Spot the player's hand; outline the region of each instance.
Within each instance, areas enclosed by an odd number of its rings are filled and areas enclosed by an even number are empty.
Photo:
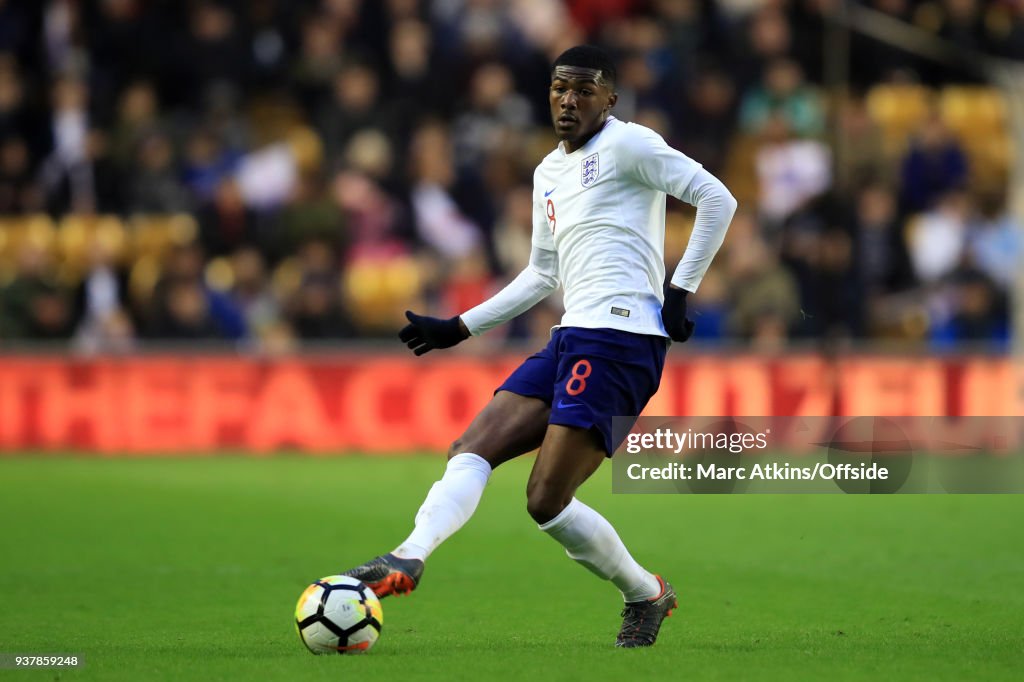
[[[458,316],[447,319],[443,319],[419,315],[407,310],[405,314],[410,323],[400,330],[399,337],[418,357],[434,349],[440,349],[452,347],[469,337],[469,332]]]
[[[665,298],[662,310],[662,319],[666,331],[673,341],[684,342],[692,335],[696,323],[686,318],[687,306],[686,298],[688,293],[686,290],[669,285],[665,289]]]

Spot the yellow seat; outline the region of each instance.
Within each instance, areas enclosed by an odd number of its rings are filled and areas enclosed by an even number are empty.
[[[114,215],[82,215],[70,214],[61,219],[57,233],[57,248],[59,259],[59,277],[67,284],[77,283],[88,268],[91,253],[98,248],[106,252],[114,263],[122,262],[127,246],[127,238],[125,228],[121,219]]]
[[[933,92],[924,86],[909,84],[889,84],[874,86],[867,95],[866,102],[869,115],[882,131],[886,153],[894,155],[901,153],[906,146],[909,135],[929,118],[932,108],[934,96]]]
[[[150,257],[161,258],[171,246],[191,243],[197,239],[199,230],[195,218],[188,214],[171,214],[167,215],[134,215],[129,220],[133,258]]]
[[[939,95],[938,106],[941,119],[960,139],[967,139],[979,136],[996,135],[1003,133],[1006,129],[1007,119],[1007,105],[1002,93],[992,88],[976,86],[950,86],[943,89]]]
[[[382,260],[364,260],[352,264],[345,270],[341,287],[348,307],[363,329],[389,331],[402,319],[402,313],[410,301],[420,295],[424,279],[420,266],[412,257],[401,256]]]

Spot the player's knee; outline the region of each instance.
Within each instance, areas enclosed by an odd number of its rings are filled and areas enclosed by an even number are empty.
[[[531,481],[527,488],[527,510],[530,516],[539,524],[544,524],[558,516],[571,500],[572,495],[559,487],[544,483]]]
[[[471,451],[466,448],[466,444],[463,438],[459,437],[452,442],[448,450],[447,457],[449,460],[456,456],[456,455]]]
[[[450,460],[457,455],[467,453],[473,453],[487,461],[492,467],[496,467],[503,461],[500,457],[500,451],[496,450],[493,445],[489,445],[486,437],[476,436],[469,434],[464,434],[452,442],[448,450],[447,457]]]

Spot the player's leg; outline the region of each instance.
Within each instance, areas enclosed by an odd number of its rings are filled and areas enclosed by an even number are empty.
[[[502,463],[539,447],[543,439],[550,412],[550,394],[556,367],[553,351],[549,347],[529,358],[508,378],[485,408],[476,416],[466,431],[450,447],[446,469],[441,479],[432,486],[417,514],[412,532],[393,552],[378,557],[345,573],[363,581],[379,596],[408,593],[418,585],[426,559],[439,545],[463,526],[474,513],[493,469]]]
[[[527,507],[530,514],[543,530],[565,547],[568,555],[602,578],[611,581],[622,593],[625,602],[632,602],[659,596],[661,589],[658,579],[634,560],[609,522],[597,512],[574,497],[576,490],[606,460],[606,452],[600,436],[596,430],[551,424],[527,484]]]
[[[616,642],[618,646],[649,646],[655,642],[661,622],[676,604],[675,592],[666,583],[636,562],[610,523],[597,512],[574,497],[577,489],[614,451],[620,434],[613,433],[613,416],[639,414],[658,386],[666,349],[665,340],[609,330],[572,330],[560,334],[558,378],[554,386],[550,424],[527,486],[528,511],[542,529],[562,545],[569,556],[603,579],[609,580],[621,591],[625,604],[623,625]]]
[[[399,557],[424,561],[444,541],[462,527],[475,511],[491,473],[500,464],[538,448],[543,440],[550,409],[543,400],[500,390],[484,409],[474,419],[464,434],[451,445],[448,455],[449,459],[443,476],[429,491],[415,518],[415,526],[411,534],[392,554]]]
[[[539,447],[544,435],[550,409],[542,400],[500,390],[449,449],[449,458],[444,474],[431,488],[416,515],[413,530],[406,540],[391,552],[345,572],[367,584],[380,597],[411,592],[418,584],[423,572],[425,560],[438,546],[462,527],[474,513],[493,469],[502,463]]]
[[[541,529],[562,545],[567,555],[601,578],[611,582],[621,591],[625,605],[622,615],[624,619],[615,645],[628,648],[654,645],[661,623],[677,605],[677,597],[672,587],[640,565],[632,556],[610,523],[602,515],[573,496],[577,489],[600,465],[606,457],[606,450],[597,431],[551,424],[548,431],[527,485],[527,509]]]

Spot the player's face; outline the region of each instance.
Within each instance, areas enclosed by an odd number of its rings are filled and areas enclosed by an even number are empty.
[[[552,119],[557,136],[566,142],[570,152],[582,146],[604,125],[609,112],[618,98],[606,84],[597,70],[571,67],[558,67],[552,77],[549,95]]]

